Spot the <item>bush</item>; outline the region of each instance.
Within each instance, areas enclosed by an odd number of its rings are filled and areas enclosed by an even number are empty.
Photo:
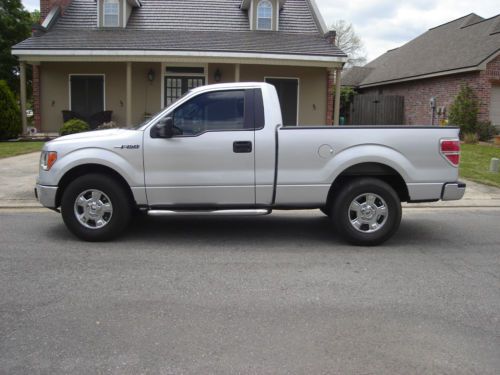
[[[464,143],[469,144],[477,144],[479,140],[478,134],[469,132],[468,133],[464,133],[463,136]]]
[[[476,132],[477,120],[479,109],[479,103],[472,89],[468,85],[464,85],[450,107],[449,114],[449,123],[460,127],[462,136],[466,133],[472,133]]]
[[[63,127],[60,130],[60,135],[62,136],[72,134],[89,131],[90,129],[89,125],[84,121],[79,119],[71,119],[64,123]]]
[[[119,128],[117,124],[115,122],[111,121],[110,122],[104,123],[101,125],[97,127],[97,130],[114,129]]]
[[[497,134],[497,130],[496,127],[491,124],[491,122],[479,122],[476,128],[476,132],[480,141],[484,141],[486,142],[491,140]]]
[[[3,140],[15,138],[21,134],[22,130],[22,126],[19,106],[9,86],[4,80],[0,80],[0,139]]]

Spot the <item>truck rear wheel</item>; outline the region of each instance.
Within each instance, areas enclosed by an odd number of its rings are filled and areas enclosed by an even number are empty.
[[[130,220],[131,214],[131,208],[127,193],[123,187],[113,179],[107,176],[99,174],[89,174],[77,178],[68,185],[63,194],[61,202],[61,213],[64,221],[69,230],[82,240],[94,242],[111,240],[121,234],[127,226]]]
[[[401,203],[398,195],[390,185],[381,180],[374,178],[357,178],[347,183],[335,198],[332,209],[332,218],[340,235],[349,242],[356,245],[371,246],[379,245],[387,240],[396,232],[399,227],[402,214]]]

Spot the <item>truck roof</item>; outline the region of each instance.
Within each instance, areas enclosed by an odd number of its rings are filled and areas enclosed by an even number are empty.
[[[224,83],[212,84],[198,87],[191,90],[192,93],[200,92],[204,91],[208,89],[212,90],[215,89],[224,89],[247,88],[264,88],[273,86],[269,84],[264,82],[235,82],[233,83]]]

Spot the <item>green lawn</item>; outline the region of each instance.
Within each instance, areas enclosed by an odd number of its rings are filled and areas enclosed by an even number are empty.
[[[20,142],[0,142],[0,158],[12,157],[13,156],[20,155],[33,152],[41,151],[42,148],[45,142],[24,142],[18,141]]]
[[[470,180],[489,185],[500,187],[500,173],[493,173],[489,172],[490,161],[492,157],[500,158],[500,148],[498,147],[486,145],[476,145],[462,144],[461,152],[460,176]]]

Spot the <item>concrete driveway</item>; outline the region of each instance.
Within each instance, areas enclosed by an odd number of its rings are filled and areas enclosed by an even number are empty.
[[[0,168],[0,208],[33,207],[42,207],[35,199],[34,194],[34,188],[38,172],[38,168],[40,153],[37,152],[24,155],[1,159]]]
[[[0,208],[26,208],[41,207],[35,199],[33,191],[38,170],[39,157],[40,153],[32,153],[30,154],[2,159],[2,163],[0,163]],[[427,204],[404,204],[407,208],[412,207],[416,208],[433,207],[500,207],[500,189],[479,184],[467,180],[467,188],[465,197],[461,201],[439,202]]]

